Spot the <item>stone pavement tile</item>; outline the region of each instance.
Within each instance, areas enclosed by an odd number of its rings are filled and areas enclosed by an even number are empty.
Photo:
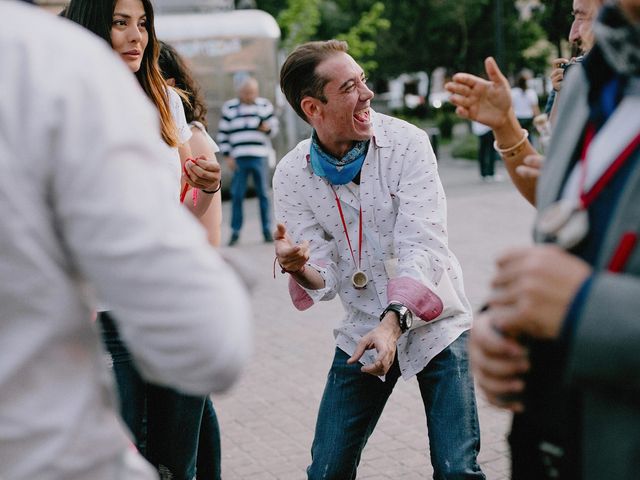
[[[254,476],[262,473],[264,471],[260,465],[252,464],[247,464],[244,466],[237,466],[232,469],[229,478],[254,478]],[[225,470],[223,465],[223,472]]]
[[[279,473],[277,478],[280,480],[304,480],[306,477],[306,470],[294,469],[296,470],[291,470]]]

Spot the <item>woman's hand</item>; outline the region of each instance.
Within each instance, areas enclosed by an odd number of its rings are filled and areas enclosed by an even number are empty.
[[[465,73],[458,73],[453,76],[452,81],[447,83],[444,87],[452,94],[450,100],[456,107],[456,113],[462,117],[480,122],[496,130],[506,123],[511,106],[511,89],[508,81],[500,71],[493,57],[488,57],[485,61],[485,68],[489,80]]]
[[[202,155],[195,158],[191,158],[186,160],[183,172],[183,180],[194,188],[202,190],[213,191],[218,189],[221,179],[221,166],[215,158],[209,159]]]

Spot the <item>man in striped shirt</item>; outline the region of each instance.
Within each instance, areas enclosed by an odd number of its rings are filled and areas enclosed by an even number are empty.
[[[234,173],[231,186],[232,208],[230,247],[238,242],[243,220],[243,205],[249,174],[253,177],[256,193],[259,199],[262,230],[265,242],[272,242],[269,202],[267,194],[267,159],[271,148],[270,137],[276,136],[278,129],[278,121],[274,113],[273,105],[266,99],[259,96],[259,87],[256,78],[248,77],[238,85],[238,98],[227,101],[223,106],[221,119],[219,124],[218,143],[227,165]]]

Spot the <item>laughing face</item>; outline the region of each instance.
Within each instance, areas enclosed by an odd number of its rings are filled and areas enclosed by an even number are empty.
[[[348,152],[356,141],[368,140],[372,137],[373,131],[370,119],[370,102],[374,95],[372,91],[366,86],[366,78],[364,72],[351,56],[342,52],[338,52],[319,64],[315,70],[318,74],[329,80],[324,89],[325,103],[318,99],[313,99],[313,108],[308,118],[310,123],[314,128],[322,145],[326,150],[339,158]]]

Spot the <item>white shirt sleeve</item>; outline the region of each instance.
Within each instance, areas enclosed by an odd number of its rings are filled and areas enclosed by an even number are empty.
[[[87,69],[85,75],[69,76],[64,96],[53,105],[39,105],[40,112],[55,112],[57,125],[61,125],[51,152],[51,180],[55,219],[70,255],[81,274],[95,286],[98,296],[111,307],[123,337],[142,372],[152,381],[173,386],[192,394],[205,394],[227,388],[238,375],[248,356],[250,301],[238,278],[209,245],[204,231],[192,216],[176,200],[174,187],[159,159],[167,154],[158,130],[157,111],[141,93],[130,73],[114,62],[106,65],[101,78]]]
[[[192,135],[191,130],[187,122],[183,104],[181,99],[177,92],[172,88],[168,86],[167,91],[169,101],[169,105],[178,133],[180,144],[182,145],[189,141]]]

